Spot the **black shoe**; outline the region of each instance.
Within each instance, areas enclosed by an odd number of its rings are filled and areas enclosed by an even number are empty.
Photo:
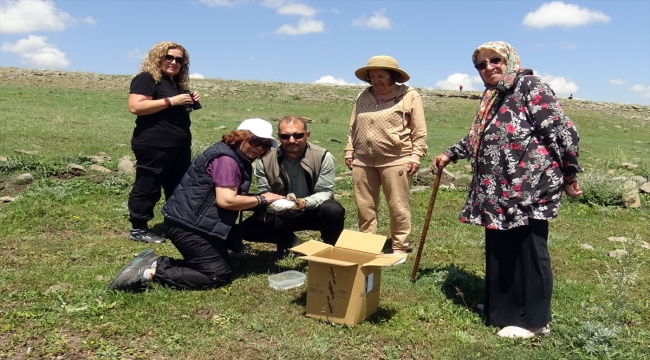
[[[144,271],[153,267],[154,267],[158,257],[152,249],[147,249],[136,256],[136,258],[123,267],[114,279],[109,285],[107,290],[134,290],[146,287],[146,281],[143,277]]]
[[[235,253],[241,253],[243,249],[243,240],[242,242],[244,227],[239,224],[234,224],[231,228],[226,239],[226,248],[231,251]]]
[[[131,231],[128,237],[129,239],[148,243],[161,243],[165,242],[165,239],[153,233],[148,228],[132,231]]]
[[[301,244],[302,240],[296,236],[294,235],[290,242],[287,244],[278,244],[276,252],[271,256],[271,260],[275,261],[278,260],[283,259],[289,256],[290,252],[289,249],[290,249]]]

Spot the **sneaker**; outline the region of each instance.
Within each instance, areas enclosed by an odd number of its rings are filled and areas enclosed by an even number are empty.
[[[484,312],[484,304],[477,304],[477,306],[476,306],[478,310],[478,311],[483,312]]]
[[[128,289],[139,288],[145,286],[146,282],[142,277],[144,270],[152,268],[157,261],[158,257],[151,248],[143,251],[135,257],[135,259],[130,262],[121,269],[116,277],[108,286],[108,290]],[[134,276],[139,274],[139,278]]]
[[[144,229],[132,230],[129,235],[128,238],[132,240],[144,242],[149,243],[161,243],[165,242],[165,239],[153,233],[147,228]]]
[[[275,261],[278,260],[286,258],[290,253],[289,249],[290,249],[301,244],[302,240],[296,236],[294,234],[293,238],[288,244],[278,245],[276,252],[271,256],[271,260]]]
[[[524,328],[513,326],[509,326],[502,328],[498,333],[497,331],[497,336],[508,338],[516,338],[529,339],[539,335],[548,335],[550,332],[550,328],[548,324],[547,326],[537,329],[533,329],[529,330]]]

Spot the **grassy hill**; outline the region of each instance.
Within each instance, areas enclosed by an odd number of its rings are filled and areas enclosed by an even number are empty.
[[[267,275],[290,269],[309,272],[305,263],[295,257],[275,263],[267,260],[274,248],[264,244],[250,244],[244,254],[234,256],[235,280],[225,288],[203,291],[176,291],[156,286],[142,294],[108,293],[104,289],[122,265],[147,246],[126,239],[129,227],[126,203],[133,177],[115,172],[120,157],[132,155],[129,144],[135,118],[126,108],[130,76],[0,68],[0,195],[17,199],[0,207],[0,359],[32,357],[107,358],[327,359],[590,358],[641,358],[650,355],[649,250],[643,246],[650,241],[650,196],[641,193],[641,208],[631,209],[620,207],[620,177],[650,176],[650,107],[560,99],[562,105],[579,129],[585,198],[564,202],[559,217],[551,222],[550,249],[555,280],[552,331],[548,337],[526,341],[502,340],[493,335],[498,329],[486,326],[476,305],[482,303],[484,266],[483,229],[458,223],[457,217],[467,192],[462,188],[439,191],[416,284],[409,283],[414,253],[404,265],[384,269],[379,312],[354,328],[329,324],[304,317],[305,287],[279,293],[268,286]],[[192,89],[201,92],[203,109],[192,113],[193,151],[196,155],[246,118],[260,117],[274,122],[291,113],[310,118],[311,140],[329,149],[337,158],[337,173],[347,172],[342,159],[350,113],[360,87],[201,79],[191,81]],[[429,153],[423,164],[467,133],[480,93],[418,89],[424,101],[427,121]],[[411,242],[417,247],[431,191],[413,193]],[[357,218],[349,177],[337,182],[336,195],[347,209],[346,228],[355,230]],[[67,164],[91,166],[90,156],[103,152],[110,157],[102,165],[114,172],[73,175]],[[179,256],[174,246],[168,243],[154,246],[160,255]],[[388,234],[386,208],[382,204],[380,234]],[[619,260],[608,255],[609,250],[626,249],[629,254]],[[450,172],[465,173],[464,162],[449,166]],[[316,232],[299,233],[304,240],[319,238]],[[35,180],[17,180],[19,174],[30,172]],[[607,237],[626,237],[628,242],[610,242]],[[153,224],[162,223],[158,210]],[[582,249],[581,244],[590,244],[593,250]]]

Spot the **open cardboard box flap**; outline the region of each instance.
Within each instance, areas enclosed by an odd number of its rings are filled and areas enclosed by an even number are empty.
[[[381,254],[386,238],[380,235],[359,232],[348,230],[343,230],[336,243],[335,248],[341,248],[373,254]],[[306,255],[312,255],[324,250],[332,247],[331,245],[318,241],[311,240],[290,249],[292,251]]]
[[[384,245],[386,240],[385,236],[367,233],[363,233],[349,230],[343,230],[336,243],[336,248],[342,248],[374,254],[381,254]]]
[[[328,244],[318,241],[311,240],[294,247],[288,250],[309,256],[317,253],[321,251],[332,247],[333,246]]]
[[[327,264],[341,266],[356,266],[359,264],[357,263],[349,262],[345,261],[328,258],[324,257],[314,256],[301,256],[300,259],[308,261],[314,261]]]
[[[407,256],[406,254],[400,255],[388,254],[386,255],[380,255],[375,259],[368,262],[362,265],[362,267],[375,266],[384,267],[393,265],[402,260],[402,258],[406,258]]]

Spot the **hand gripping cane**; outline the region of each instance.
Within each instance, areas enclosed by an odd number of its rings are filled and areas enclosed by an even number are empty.
[[[443,171],[441,166],[437,171],[433,188],[429,204],[421,237],[416,258],[412,272],[411,278],[411,282],[415,284],[415,281],[422,253],[430,222],[432,213],[434,206]]]

